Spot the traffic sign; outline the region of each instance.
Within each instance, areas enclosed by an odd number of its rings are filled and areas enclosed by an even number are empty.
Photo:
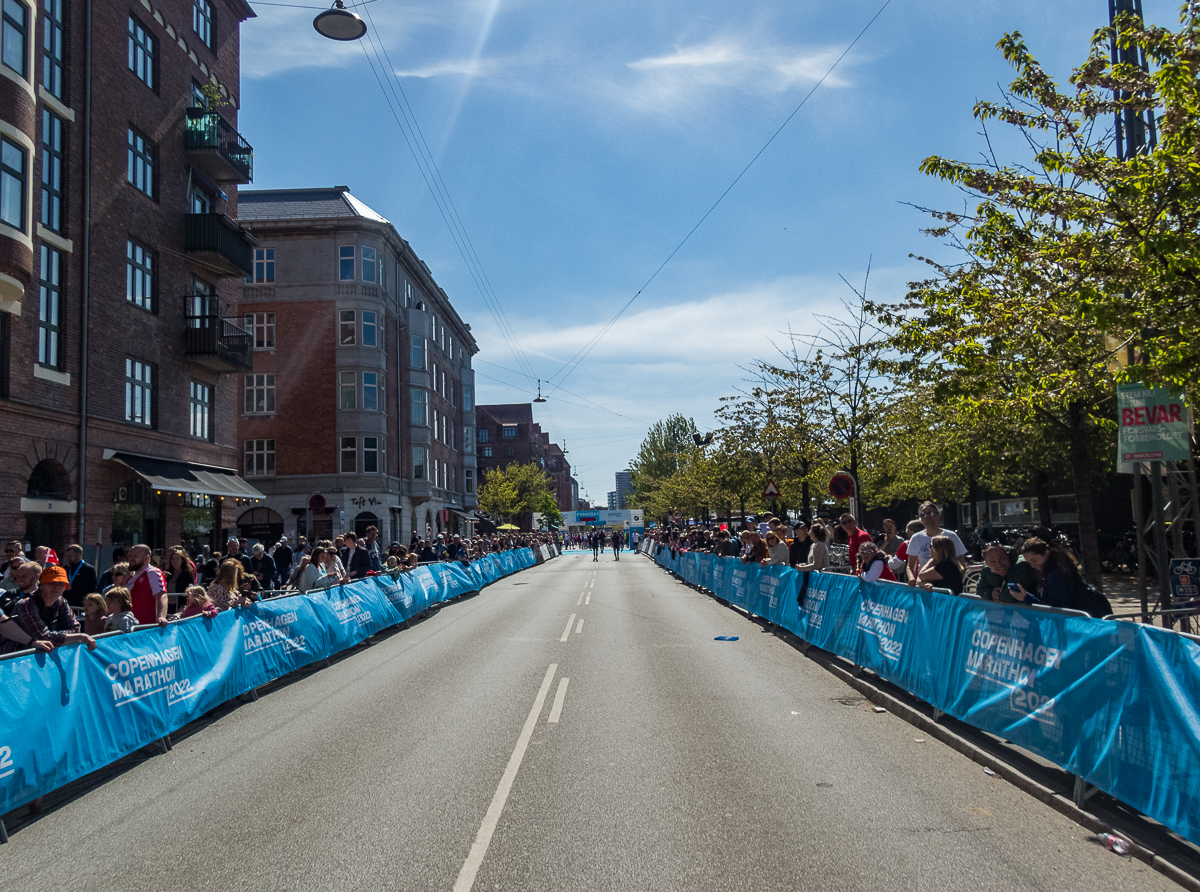
[[[678,509],[674,509],[671,514],[672,518],[676,523],[680,522],[682,518],[682,512]]]
[[[308,511],[315,513],[319,513],[324,511],[326,507],[326,499],[319,493],[311,495],[308,501]]]
[[[762,493],[762,499],[766,499],[781,498],[781,492],[773,479],[769,479],[766,484]]]
[[[1200,571],[1200,561],[1195,558],[1175,558],[1170,561],[1170,574],[1172,602],[1175,607],[1190,603],[1200,598],[1200,579],[1198,575]]]
[[[832,476],[829,486],[829,494],[836,499],[848,499],[854,497],[856,490],[855,480],[852,475],[846,472],[839,472]]]

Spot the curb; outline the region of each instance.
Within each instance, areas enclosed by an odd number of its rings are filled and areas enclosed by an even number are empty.
[[[723,606],[741,614],[751,621],[759,620],[771,627],[774,635],[792,645],[804,645],[801,655],[816,663],[870,701],[982,766],[992,770],[997,776],[1057,811],[1092,833],[1113,832],[1111,826],[1075,804],[1073,800],[1057,792],[983,749],[904,701],[872,684],[866,678],[856,675],[846,668],[842,659],[810,644],[792,633],[729,603],[710,591],[691,584],[670,571],[665,571],[683,585],[711,598]],[[1142,862],[1190,892],[1200,892],[1200,879],[1152,850],[1129,839],[1125,833],[1119,833],[1129,845],[1129,856]]]

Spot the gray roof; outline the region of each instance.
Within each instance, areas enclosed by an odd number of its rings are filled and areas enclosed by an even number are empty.
[[[337,186],[326,188],[275,190],[238,190],[238,221],[249,222],[261,220],[350,218],[363,218],[386,224],[390,222],[350,194],[348,187]]]

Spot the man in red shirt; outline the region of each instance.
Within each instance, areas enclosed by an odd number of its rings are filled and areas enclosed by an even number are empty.
[[[165,626],[168,608],[167,586],[164,574],[150,563],[151,549],[143,544],[137,544],[130,549],[128,555],[131,576],[126,584],[131,594],[133,612],[139,624],[156,623]]]
[[[839,519],[839,523],[847,537],[849,548],[848,552],[849,564],[852,572],[857,572],[857,554],[860,546],[865,543],[874,541],[870,535],[857,527],[855,516],[845,512]]]

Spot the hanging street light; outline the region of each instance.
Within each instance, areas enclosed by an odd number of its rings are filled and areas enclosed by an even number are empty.
[[[540,380],[538,378],[538,396],[532,401],[535,403],[543,403],[547,400],[541,395]]]
[[[345,9],[343,0],[335,0],[333,7],[317,15],[313,21],[314,28],[317,32],[330,39],[342,41],[351,41],[360,39],[366,34],[367,26],[357,14]]]

